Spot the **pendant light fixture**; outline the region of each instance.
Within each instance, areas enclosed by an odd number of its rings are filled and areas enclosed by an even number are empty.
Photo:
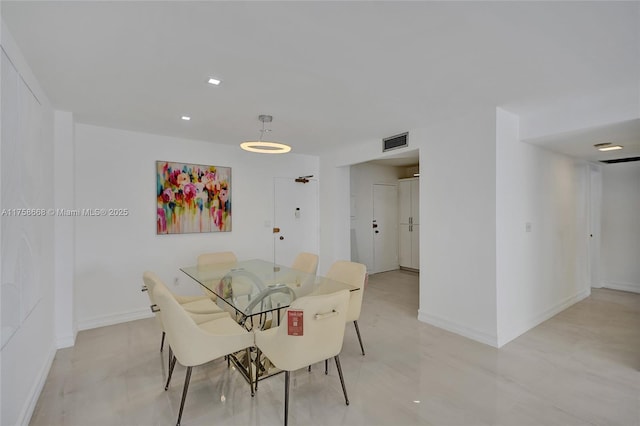
[[[270,115],[259,115],[258,119],[262,122],[262,128],[260,131],[260,137],[258,141],[247,141],[240,144],[241,148],[247,151],[259,153],[274,154],[282,154],[291,151],[291,147],[285,144],[274,142],[263,141],[264,133],[272,131],[269,129],[265,129],[265,123],[269,123],[273,121],[273,117]]]

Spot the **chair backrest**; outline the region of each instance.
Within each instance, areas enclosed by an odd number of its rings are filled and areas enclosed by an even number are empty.
[[[243,329],[229,318],[216,319],[212,321],[232,322],[233,328],[223,326],[221,334],[215,334],[209,331],[204,331],[180,305],[165,285],[156,285],[154,289],[154,298],[160,310],[164,328],[169,344],[180,364],[187,366],[199,365],[244,348],[252,344],[252,337],[249,332]]]
[[[296,257],[291,267],[293,269],[301,271],[309,274],[316,275],[317,271],[318,263],[318,255],[310,253],[304,252],[300,252]]]
[[[216,266],[220,266],[225,269],[227,264],[230,267],[237,262],[237,258],[235,254],[229,250],[225,252],[214,252],[201,254],[197,258],[197,266],[200,268],[206,268],[207,266],[211,266],[217,269]],[[221,279],[225,272],[220,275],[216,275],[221,271],[208,271],[208,274],[213,274],[209,278],[215,281]],[[203,294],[208,296],[215,300],[217,298],[213,294],[203,287],[202,290]]]
[[[326,275],[327,278],[346,283],[359,288],[359,291],[350,292],[349,309],[347,313],[346,321],[356,321],[360,315],[364,290],[364,286],[366,275],[366,267],[364,264],[347,261],[335,261]]]
[[[155,305],[157,305],[155,301],[154,290],[157,284],[164,285],[158,276],[154,272],[148,271],[143,272],[143,282],[147,290],[147,294],[152,307]],[[156,320],[161,330],[164,331],[161,315],[159,311],[154,312]]]
[[[306,296],[296,299],[287,309],[282,322],[270,339],[265,348],[260,345],[260,331],[256,332],[256,343],[277,368],[293,371],[338,355],[342,348],[346,321],[345,319],[348,306],[349,293],[346,289],[332,294],[313,296]],[[288,335],[288,314],[292,311],[303,311],[303,334],[299,336]],[[270,333],[267,329],[265,335]]]
[[[235,254],[229,250],[225,252],[219,252],[205,253],[198,256],[197,261],[198,266],[218,264],[233,263],[237,263],[237,258]]]

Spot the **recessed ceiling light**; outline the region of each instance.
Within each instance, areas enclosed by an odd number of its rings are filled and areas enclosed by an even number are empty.
[[[185,121],[190,121],[191,119],[191,117],[189,116],[182,116],[181,119]]]
[[[214,85],[218,85],[222,82],[216,78],[210,77],[207,82],[210,84]]]
[[[599,151],[610,151],[623,149],[623,147],[619,145],[608,145],[610,146],[606,146],[598,148]]]
[[[615,145],[611,143],[599,143],[594,145],[594,147],[598,149],[600,151],[607,151],[618,150],[623,149],[623,147],[619,145]]]

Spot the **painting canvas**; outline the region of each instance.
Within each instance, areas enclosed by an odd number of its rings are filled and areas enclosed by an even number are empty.
[[[157,234],[205,233],[214,232],[226,232],[231,231],[231,167],[225,167],[190,164],[162,161],[156,161],[157,185]]]

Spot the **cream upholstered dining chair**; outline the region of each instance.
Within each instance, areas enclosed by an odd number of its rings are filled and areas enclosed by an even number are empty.
[[[336,363],[344,395],[346,406],[349,402],[339,359],[339,354],[342,348],[349,297],[348,289],[329,294],[313,296],[306,296],[296,299],[286,310],[285,319],[291,312],[295,316],[302,311],[301,328],[301,333],[294,335],[289,335],[288,321],[283,322],[280,326],[264,330],[255,330],[255,343],[258,349],[257,354],[259,359],[262,352],[277,369],[285,370],[285,393],[284,424],[288,425],[288,415],[290,372],[297,370],[317,362],[333,357]]]
[[[222,252],[213,252],[200,254],[197,258],[197,266],[200,267],[210,265],[232,265],[237,263],[237,257],[233,252],[229,251]],[[217,299],[216,295],[212,293],[205,288],[202,288],[203,293],[215,301]]]
[[[253,334],[239,325],[228,316],[204,322],[198,324],[180,305],[166,288],[161,286],[156,286],[153,291],[156,302],[160,310],[163,324],[169,344],[173,351],[167,382],[164,390],[168,389],[176,361],[187,368],[180,408],[176,425],[180,424],[193,367],[203,364],[232,353],[246,350],[247,360],[250,356],[249,348],[253,346],[254,340]],[[253,385],[250,381],[251,392],[253,396]]]
[[[210,320],[216,317],[225,316],[229,315],[220,308],[206,296],[182,296],[171,293],[158,275],[150,271],[143,272],[143,282],[142,291],[146,291],[151,304],[151,309],[155,315],[157,323],[162,332],[160,352],[163,351],[165,336],[165,331],[162,324],[161,315],[158,311],[154,296],[154,289],[157,285],[163,287],[169,291],[177,302],[194,317],[195,320],[200,322]],[[209,316],[214,314],[214,317]]]
[[[318,261],[318,255],[310,253],[304,252],[300,252],[296,257],[291,267],[293,269],[304,272],[308,274],[314,275],[317,273]]]
[[[207,265],[227,264],[226,263],[232,264],[237,262],[237,258],[235,254],[229,250],[225,252],[216,252],[206,253],[202,254],[197,257],[197,266]]]
[[[283,276],[279,277],[278,282],[284,283],[292,287],[297,287],[311,283],[315,280],[318,266],[318,255],[306,252],[301,252],[295,258],[291,266],[292,271]],[[279,303],[288,303],[291,298],[285,294],[272,294],[271,299],[273,304],[276,305]]]
[[[363,357],[365,353],[357,321],[360,316],[364,290],[364,286],[367,276],[366,266],[364,264],[347,261],[335,261],[326,275],[326,277],[333,280],[343,282],[359,288],[358,291],[350,292],[349,308],[346,317],[346,321],[355,323],[354,324]]]

